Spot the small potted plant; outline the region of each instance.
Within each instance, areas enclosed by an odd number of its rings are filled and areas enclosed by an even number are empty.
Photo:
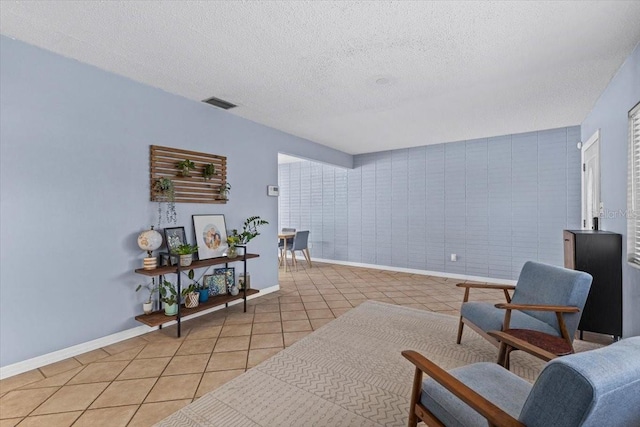
[[[237,257],[238,254],[236,245],[240,244],[240,236],[236,233],[231,232],[233,233],[227,237],[228,248],[227,253],[227,257],[229,258],[233,258]],[[236,231],[238,230],[234,230],[232,231]]]
[[[183,267],[190,266],[193,260],[193,254],[197,252],[199,246],[195,245],[183,244],[176,248],[173,252],[174,253],[180,256],[179,264]]]
[[[183,289],[181,293],[184,298],[185,302],[185,308],[194,308],[198,306],[199,300],[199,296],[198,287],[195,283],[191,283],[187,288]]]
[[[189,177],[191,173],[192,170],[195,170],[195,163],[188,159],[184,159],[186,160],[181,161],[176,164],[177,169],[178,169],[180,174],[184,177]]]
[[[215,165],[211,163],[210,164],[206,164],[203,168],[202,174],[204,179],[207,180],[211,179],[216,173]]]
[[[231,185],[227,182],[226,182],[221,185],[219,192],[222,197],[222,199],[227,200],[228,198],[227,196],[231,189]]]
[[[174,286],[171,282],[164,280],[160,287],[160,300],[164,303],[164,307],[165,315],[170,316],[176,315],[178,310],[178,297],[177,292]]]
[[[136,293],[137,292],[144,288],[148,291],[148,297],[143,304],[143,310],[144,314],[150,314],[153,310],[153,296],[154,292],[158,291],[159,288],[160,287],[153,282],[146,284],[139,284],[136,289]]]
[[[193,269],[190,269],[187,275],[192,282],[195,286],[199,295],[199,303],[203,303],[208,301],[209,295],[209,289],[203,283],[202,286],[199,282],[202,278],[206,272],[206,270],[200,278],[199,280],[194,280],[195,275]]]
[[[265,225],[269,224],[268,221],[264,220],[259,216],[251,216],[244,221],[243,226],[242,232],[239,233],[237,229],[233,229],[230,234],[234,239],[236,241],[235,245],[245,245],[260,234],[258,230],[259,227]]]

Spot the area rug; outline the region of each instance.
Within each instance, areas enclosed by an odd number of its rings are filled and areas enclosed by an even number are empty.
[[[483,361],[496,362],[497,349],[472,331],[465,329],[461,346],[455,343],[458,321],[457,317],[372,301],[367,301],[221,387],[209,393],[160,422],[157,426],[245,426],[252,427],[303,426],[403,426],[407,423],[409,399],[414,371],[413,366],[401,356],[401,351],[409,349],[418,351],[445,369]],[[522,352],[514,352],[511,357],[511,371],[530,381],[534,381],[544,363]],[[583,351],[600,346],[575,340],[576,351]]]

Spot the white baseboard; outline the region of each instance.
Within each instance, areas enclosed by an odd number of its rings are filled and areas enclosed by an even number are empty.
[[[415,269],[390,266],[385,266],[370,264],[354,262],[333,260],[329,259],[313,258],[312,262],[318,262],[341,265],[391,271],[401,272],[422,275],[443,277],[456,279],[459,280],[466,280],[499,284],[515,285],[517,281],[509,279],[501,279],[467,275],[450,273],[446,272]],[[297,254],[296,259],[305,262],[307,262]]]
[[[122,341],[151,332],[158,329],[158,327],[151,327],[143,325],[100,338],[29,359],[6,366],[0,367],[0,380],[13,376],[57,362]],[[264,289],[260,289],[259,293],[247,297],[247,301],[280,290],[279,284]],[[183,322],[218,310],[225,309],[225,306],[217,306],[182,318]],[[229,303],[230,306],[244,302],[240,299]],[[163,325],[163,327],[169,326],[177,323],[176,320]]]

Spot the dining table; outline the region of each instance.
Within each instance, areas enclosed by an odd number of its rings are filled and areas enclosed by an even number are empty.
[[[279,241],[283,241],[283,256],[280,262],[281,264],[284,260],[284,270],[286,273],[287,269],[287,259],[286,261],[287,253],[287,241],[290,240],[292,241],[295,236],[295,233],[289,232],[282,232],[278,234]]]

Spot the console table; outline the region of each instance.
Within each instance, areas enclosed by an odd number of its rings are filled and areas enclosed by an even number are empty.
[[[142,314],[135,317],[136,320],[149,326],[158,326],[162,329],[162,325],[174,320],[177,321],[177,336],[180,337],[181,333],[181,318],[202,311],[218,306],[225,305],[226,308],[230,302],[241,299],[244,300],[244,312],[246,312],[246,302],[247,296],[253,295],[259,293],[259,290],[247,289],[246,283],[241,292],[237,296],[228,295],[210,296],[208,301],[200,304],[194,308],[187,308],[178,303],[178,310],[176,315],[169,316],[164,314],[164,310],[157,310],[149,314]],[[164,274],[177,274],[177,294],[179,299],[181,294],[181,271],[185,270],[205,268],[224,264],[227,268],[229,263],[239,262],[243,262],[243,271],[246,278],[246,264],[248,259],[257,258],[259,254],[252,254],[246,253],[235,258],[221,257],[209,259],[193,261],[191,265],[186,267],[181,267],[179,264],[174,266],[164,266],[149,270],[141,268],[135,270],[135,273],[151,277],[158,276],[159,283],[162,283]]]

